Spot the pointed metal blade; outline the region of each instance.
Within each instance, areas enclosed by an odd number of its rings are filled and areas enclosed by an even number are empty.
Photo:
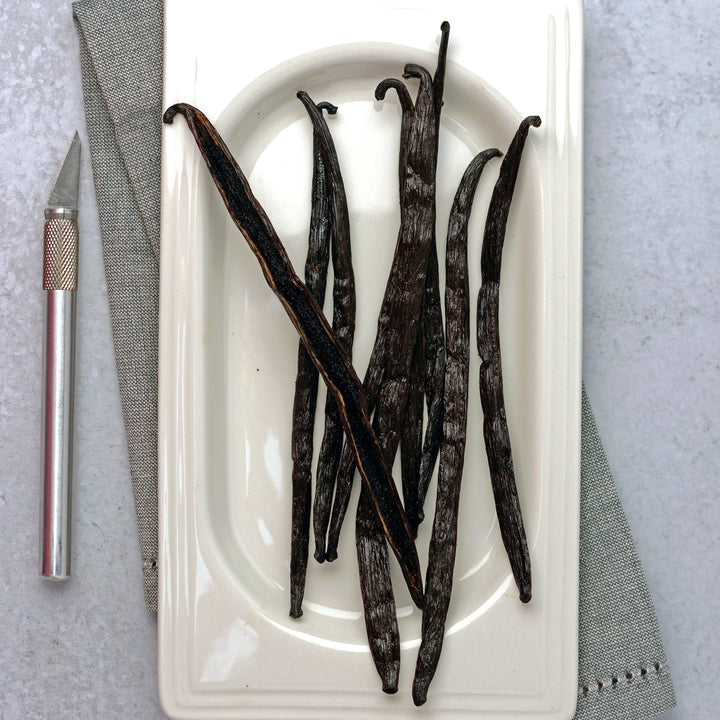
[[[80,163],[81,143],[78,133],[75,132],[51,193],[48,199],[48,206],[52,208],[69,208],[77,211],[78,203],[78,194]]]

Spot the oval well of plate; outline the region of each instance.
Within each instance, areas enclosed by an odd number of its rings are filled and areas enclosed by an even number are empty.
[[[199,490],[202,501],[202,549],[220,584],[243,595],[271,623],[310,642],[351,651],[367,651],[353,539],[355,498],[348,513],[336,563],[317,565],[310,553],[303,619],[295,622],[288,617],[291,468],[289,435],[299,339],[266,282],[247,244],[230,220],[210,181],[203,177],[199,186],[206,209],[203,273],[208,350],[206,384],[209,436],[207,481]],[[309,198],[312,163],[312,126],[294,93],[306,89],[315,101],[328,100],[339,106],[338,115],[328,120],[338,152],[349,202],[358,305],[354,365],[362,378],[375,335],[377,315],[393,253],[399,221],[397,164],[400,112],[392,91],[384,103],[374,102],[373,89],[384,77],[400,77],[405,61],[421,62],[432,71],[436,58],[413,49],[389,45],[367,44],[330,48],[285,64],[261,77],[234,100],[216,123],[278,232],[295,267],[302,277],[310,212]],[[518,483],[531,545],[537,535],[543,495],[540,372],[543,296],[541,190],[537,159],[529,142],[508,227],[501,292],[501,333],[506,399]],[[447,628],[455,632],[478,619],[501,598],[517,598],[496,522],[482,435],[482,415],[477,387],[479,362],[475,347],[475,304],[480,281],[479,258],[485,214],[500,162],[488,166],[476,198],[469,236],[471,327],[471,368],[468,437],[461,503],[455,588]],[[438,163],[438,249],[443,281],[445,233],[451,202],[463,171],[474,154],[488,147],[507,148],[521,115],[476,76],[451,63],[448,67]],[[418,643],[420,613],[412,605],[394,559],[393,576],[404,646]],[[418,541],[421,562],[425,565],[432,522],[436,481],[432,483]],[[320,389],[315,437],[316,453],[321,440],[325,388]],[[324,310],[330,313],[331,277]],[[407,82],[414,97],[416,83]]]

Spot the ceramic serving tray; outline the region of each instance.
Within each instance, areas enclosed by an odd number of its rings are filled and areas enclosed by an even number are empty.
[[[482,414],[477,386],[479,363],[473,337],[467,442],[454,587],[441,660],[424,708],[414,708],[410,692],[422,621],[392,560],[402,647],[399,693],[383,695],[367,646],[354,545],[355,492],[334,564],[310,560],[302,619],[289,618],[290,436],[298,338],[247,244],[229,218],[182,118],[163,130],[163,158],[159,397],[160,525],[159,688],[164,711],[172,718],[214,719],[387,718],[572,718],[576,701],[581,340],[582,100],[582,5],[574,0],[507,0],[503,3],[427,2],[299,4],[166,1],[165,107],[182,100],[203,110],[225,138],[301,274],[304,265],[310,212],[313,131],[295,92],[301,89],[340,108],[329,124],[337,148],[349,203],[358,312],[353,361],[361,378],[368,361],[399,224],[398,186],[399,106],[394,96],[378,104],[372,94],[380,79],[401,76],[405,62],[419,62],[434,72],[441,21],[451,25],[438,169],[438,249],[442,268],[449,207],[467,162],[483,148],[506,149],[523,115],[541,115],[542,123],[527,142],[507,230],[501,282],[500,326],[508,423],[533,566],[533,601],[520,604],[497,525],[482,432]],[[476,197],[469,233],[471,325],[474,329],[483,224],[499,161],[486,168]],[[434,480],[416,546],[424,569],[434,509]],[[316,448],[322,432],[322,412],[316,421]]]

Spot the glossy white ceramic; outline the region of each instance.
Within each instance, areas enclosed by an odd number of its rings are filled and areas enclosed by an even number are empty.
[[[309,217],[312,130],[295,91],[337,104],[341,110],[330,121],[348,193],[358,302],[354,363],[363,377],[398,227],[397,172],[399,109],[394,97],[376,104],[372,93],[379,79],[400,75],[405,61],[418,61],[433,69],[440,20],[452,22],[438,173],[438,236],[441,265],[449,207],[463,170],[476,151],[492,146],[505,150],[523,114],[541,114],[544,123],[527,144],[508,228],[501,286],[501,331],[507,409],[519,489],[532,551],[534,594],[529,606],[519,602],[496,523],[482,435],[482,414],[476,387],[479,361],[473,351],[468,436],[453,598],[441,662],[424,709],[413,708],[410,693],[421,615],[412,605],[397,567],[393,567],[403,652],[399,695],[383,696],[365,641],[350,511],[335,564],[310,563],[302,620],[288,618],[290,491],[290,421],[298,340],[294,329],[264,281],[255,257],[228,217],[181,117],[164,131],[160,346],[160,541],[159,687],[164,710],[173,718],[483,717],[571,718],[576,699],[581,295],[582,8],[575,2],[511,2],[499,9],[446,4],[441,16],[431,6],[400,9],[374,5],[349,20],[337,9],[303,4],[303,11],[268,6],[242,10],[219,0],[206,0],[199,15],[195,3],[172,0],[166,3],[166,105],[182,100],[202,108],[223,134],[299,270],[303,267]],[[498,164],[489,164],[477,194],[470,232],[472,324],[474,328],[482,227]],[[431,524],[422,525],[417,547],[424,565]],[[434,483],[430,488],[427,516],[432,518]]]

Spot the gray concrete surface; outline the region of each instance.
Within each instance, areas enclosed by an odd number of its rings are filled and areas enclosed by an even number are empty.
[[[720,506],[718,467],[720,459],[720,87],[720,5],[711,1],[587,0],[586,11],[584,378],[656,606],[678,698],[678,708],[665,715],[670,720],[715,720],[720,699],[714,664],[720,648],[717,628]],[[86,141],[76,38],[69,0],[4,0],[0,6],[0,185],[3,195],[0,247],[0,719],[162,719],[156,692],[156,622],[144,610],[138,549],[88,154],[83,156],[79,314],[74,578],[62,586],[41,581],[37,573],[41,335],[41,259],[42,211],[56,167],[76,127]]]

